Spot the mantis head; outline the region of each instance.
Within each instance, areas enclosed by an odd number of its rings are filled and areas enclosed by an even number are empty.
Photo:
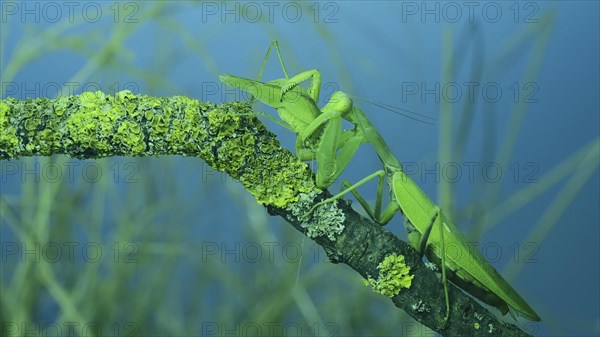
[[[343,92],[339,91],[333,94],[327,103],[326,108],[335,110],[340,112],[342,116],[348,115],[346,114],[352,110],[353,103],[350,97]]]

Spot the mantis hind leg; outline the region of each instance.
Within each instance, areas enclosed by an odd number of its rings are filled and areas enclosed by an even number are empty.
[[[446,307],[446,311],[443,322],[443,328],[446,325],[449,318],[450,310],[449,297],[448,292],[446,270],[445,254],[444,231],[443,216],[441,210],[437,205],[433,208],[434,213],[429,224],[423,234],[420,241],[417,249],[421,257],[425,253],[429,236],[438,218],[440,219],[439,224],[439,228],[441,247],[441,259],[442,281],[444,288]]]

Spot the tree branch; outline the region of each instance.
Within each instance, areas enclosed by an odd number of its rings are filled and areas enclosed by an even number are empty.
[[[320,192],[314,185],[310,168],[280,146],[274,135],[257,119],[247,103],[237,102],[215,105],[180,96],[161,98],[137,95],[124,91],[112,96],[97,92],[53,99],[34,99],[20,100],[9,98],[0,101],[0,159],[15,159],[21,156],[45,156],[60,154],[82,159],[116,156],[143,156],[176,155],[200,157],[215,169],[226,172],[241,183],[273,215],[279,215],[304,234],[312,238],[323,247],[332,262],[346,264],[366,278],[380,277],[379,263],[392,254],[402,255],[414,278],[409,288],[402,289],[392,299],[393,303],[418,321],[445,336],[530,336],[513,325],[504,323],[459,289],[449,283],[449,294],[451,301],[450,317],[446,327],[441,327],[446,308],[443,287],[439,274],[427,268],[414,249],[385,229],[353,211],[348,202],[332,203],[325,208],[317,209],[308,221],[302,217],[319,199],[328,197],[330,193],[325,192],[314,198]]]

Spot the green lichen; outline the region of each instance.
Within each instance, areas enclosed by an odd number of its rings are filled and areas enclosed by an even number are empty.
[[[385,258],[377,267],[379,275],[377,280],[369,276],[366,284],[370,284],[374,291],[390,298],[398,294],[402,288],[409,288],[415,275],[409,275],[410,267],[406,265],[404,255],[398,255],[394,253],[387,256]]]
[[[81,148],[84,152],[89,151],[100,157],[108,155],[112,149],[113,136],[118,128],[116,121],[121,117],[121,111],[117,108],[113,108],[110,97],[99,91],[95,93],[89,92],[85,92],[79,95],[79,108],[76,113],[71,114],[65,123],[68,131],[67,140],[67,146],[73,146]],[[128,140],[119,140],[119,144],[127,143]],[[121,135],[126,136],[130,134],[124,131]]]
[[[300,194],[298,201],[288,204],[285,208],[301,222],[301,227],[307,229],[306,235],[311,238],[325,236],[334,242],[337,236],[343,231],[344,227],[345,216],[343,212],[337,205],[337,201],[323,204],[318,207],[313,211],[314,200],[317,195],[316,191]]]
[[[430,308],[426,305],[426,303],[421,300],[418,300],[420,301],[416,303],[411,306],[414,311],[419,312],[430,312]]]
[[[264,161],[258,160],[255,156],[250,163],[253,168],[252,173],[242,177],[240,181],[245,184],[250,182],[255,187],[250,190],[258,202],[282,208],[290,203],[298,200],[300,193],[309,193],[317,190],[311,178],[312,173],[306,164],[300,161],[289,153],[278,153],[272,157],[263,157]]]
[[[202,105],[196,100],[179,96],[167,98],[160,98],[134,94],[128,90],[119,92],[113,96],[99,92],[86,92],[76,96],[61,97],[52,100],[43,98],[37,99],[18,100],[9,98],[2,101],[3,111],[13,111],[13,117],[8,126],[2,124],[3,136],[17,129],[17,147],[13,141],[12,148],[17,148],[11,153],[3,153],[11,148],[11,144],[6,141],[0,145],[0,158],[16,158],[20,155],[48,155],[58,153],[64,153],[79,158],[95,158],[114,155],[135,156],[166,154],[197,155],[201,153],[200,142],[204,136],[202,112],[212,107],[208,105]]]
[[[120,124],[114,137],[118,143],[113,145],[117,147],[121,146],[121,151],[127,151],[135,156],[143,153],[145,149],[146,145],[144,141],[144,135],[141,130],[139,124],[129,121],[125,120]]]
[[[249,106],[244,103],[235,103],[212,110],[208,113],[209,133],[216,149],[216,161],[209,164],[219,170],[226,171],[239,180],[260,204],[271,205],[282,208],[289,204],[297,201],[299,193],[309,193],[317,190],[311,178],[312,173],[306,164],[300,161],[287,151],[280,151],[279,142],[266,140],[266,129],[253,117],[247,117],[252,113]],[[244,133],[240,131],[245,128],[249,131]],[[257,138],[263,135],[262,139]]]
[[[200,128],[198,120],[192,117],[192,110],[195,117],[200,118],[198,101],[178,96],[171,98],[159,98],[141,95],[137,96],[129,91],[121,91],[114,96],[106,95],[102,92],[90,93],[84,93],[79,96],[80,109],[67,120],[67,126],[69,130],[69,140],[76,146],[81,148],[84,153],[94,152],[99,156],[103,156],[109,153],[132,156],[157,153],[164,151],[175,153],[179,152],[184,155],[198,149],[197,136],[192,130]]]
[[[113,96],[99,91],[83,93],[77,96],[62,97],[55,99],[44,98],[20,100],[9,98],[0,101],[0,159],[6,159],[38,155],[64,154],[84,159],[112,156],[150,156],[174,154],[199,157],[218,170],[226,172],[239,181],[253,194],[259,203],[281,207],[298,200],[298,194],[317,191],[312,180],[312,171],[288,151],[282,149],[274,136],[254,116],[249,104],[238,102],[216,105],[181,96],[167,97],[154,97],[134,94],[129,91],[120,91]]]
[[[16,129],[11,125],[10,120],[11,111],[10,106],[3,101],[0,101],[0,154],[0,158],[7,156],[11,156],[13,154],[18,153],[18,149],[19,141],[16,135]]]

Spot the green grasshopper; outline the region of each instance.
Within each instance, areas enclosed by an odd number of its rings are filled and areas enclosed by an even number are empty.
[[[315,205],[313,209],[325,203],[334,201],[351,192],[374,221],[383,225],[387,224],[397,212],[402,213],[407,228],[409,243],[420,253],[441,267],[446,297],[446,313],[444,321],[448,319],[450,309],[446,281],[446,270],[451,281],[480,300],[499,309],[504,315],[512,308],[528,319],[539,322],[540,317],[479,252],[471,247],[458,229],[428,197],[417,184],[404,173],[402,166],[362,110],[354,106],[349,96],[341,92],[334,93],[328,103],[320,110],[317,105],[320,88],[320,73],[316,70],[305,71],[289,79],[276,42],[270,47],[260,72],[259,81],[272,46],[275,46],[286,78],[267,82],[262,82],[226,75],[219,77],[224,83],[251,93],[253,97],[277,110],[286,127],[297,134],[295,150],[301,160],[316,160],[318,165],[316,180],[317,186],[324,189],[334,182],[346,167],[361,144],[368,143],[374,148],[384,168],[364,178],[353,185],[346,181],[342,184],[344,191]],[[374,211],[355,189],[376,177],[379,178],[377,195]],[[384,179],[389,184],[390,202],[381,213]],[[342,117],[355,126],[352,130],[342,130]],[[298,84],[311,78],[308,90],[302,89]],[[450,248],[454,254],[445,254]]]
[[[320,109],[316,103],[319,99],[321,80],[320,73],[316,70],[305,71],[293,77],[289,78],[276,41],[269,47],[257,81],[226,75],[219,76],[221,81],[231,86],[248,92],[256,99],[276,109],[283,122],[278,121],[265,114],[264,115],[297,134],[295,149],[295,153],[301,160],[306,161],[316,160],[319,169],[316,174],[316,186],[324,190],[336,180],[352,158],[360,145],[364,140],[356,135],[358,128],[341,133],[342,125],[341,114],[349,111],[350,106],[342,106],[351,102],[344,93],[339,92],[333,95],[327,105]],[[275,47],[286,78],[274,80],[264,83],[259,81],[261,77],[272,47]],[[297,85],[309,78],[312,79],[307,91]],[[339,151],[339,156],[334,155]]]

